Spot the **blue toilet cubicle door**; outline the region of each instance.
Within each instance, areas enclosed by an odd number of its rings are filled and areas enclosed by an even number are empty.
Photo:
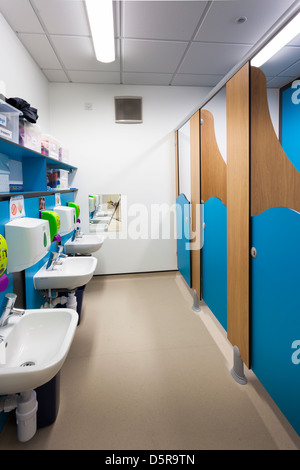
[[[252,251],[251,272],[251,306],[251,335],[252,369],[256,375],[295,430],[300,436],[300,408],[299,404],[300,378],[300,292],[299,285],[300,247],[300,173],[299,139],[295,125],[300,123],[300,103],[292,100],[295,90],[292,86],[284,91],[282,99],[282,145],[277,141],[272,129],[268,132],[269,138],[266,143],[272,142],[272,152],[264,152],[257,155],[252,150],[251,159],[257,167],[262,160],[265,167],[280,168],[272,176],[272,186],[269,181],[271,177],[268,173],[261,179],[264,191],[259,192],[258,204],[264,203],[263,207],[254,208],[254,200],[251,205],[253,212],[251,219],[251,242],[256,251]],[[260,189],[256,181],[252,179],[254,188]],[[262,144],[260,139],[255,145],[259,149]],[[268,118],[263,120],[267,131]],[[254,132],[256,122],[251,124]],[[277,191],[271,190],[276,187]]]
[[[190,210],[191,206],[190,203],[183,194],[180,194],[176,200],[176,215],[177,237],[177,261],[178,269],[182,275],[189,287],[191,287],[191,262],[190,239]]]

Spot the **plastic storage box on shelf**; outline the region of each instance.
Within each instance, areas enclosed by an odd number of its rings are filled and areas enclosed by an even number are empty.
[[[60,145],[59,141],[50,135],[46,134],[42,134],[41,139],[41,153],[46,156],[48,156],[54,158],[58,160],[59,156],[59,151]]]
[[[19,183],[13,183],[9,184],[9,191],[12,192],[23,192],[24,189],[23,184]]]
[[[69,188],[68,179],[68,172],[67,170],[57,169],[51,169],[47,170],[47,186],[54,189],[67,189]]]
[[[69,158],[69,150],[62,147],[60,147],[59,150],[59,161],[66,163],[69,163],[70,159]]]
[[[20,117],[19,122],[19,144],[25,147],[37,152],[41,153],[41,132],[40,128],[37,124],[33,124],[29,122],[24,118]]]
[[[18,110],[4,101],[4,100],[0,98],[0,137],[15,143],[19,143],[19,116],[23,114]]]
[[[10,170],[8,166],[8,157],[0,153],[0,192],[9,192],[9,182]]]

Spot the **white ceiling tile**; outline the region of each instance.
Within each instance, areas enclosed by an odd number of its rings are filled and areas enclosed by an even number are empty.
[[[85,0],[0,0],[0,10],[21,41],[51,82],[68,80],[62,69],[62,63],[74,81],[93,83],[119,83],[120,78],[127,83],[137,84],[203,86],[215,86],[224,75],[231,70],[289,7],[295,4],[294,0],[216,0],[212,2],[202,0],[121,0],[113,0],[115,20],[116,52],[117,60],[112,64],[103,64],[96,60],[86,13]],[[300,45],[299,36],[290,43],[295,49],[285,50],[276,66],[274,61],[267,64],[269,73],[285,76],[299,76],[299,56],[295,58],[296,46]],[[245,24],[237,24],[235,20],[241,16],[248,16]],[[202,17],[204,21],[197,33],[196,29]],[[196,42],[187,47],[196,33]],[[205,19],[203,12],[207,12]],[[46,34],[50,34],[49,41]]]
[[[69,71],[69,75],[72,82],[77,83],[92,83],[107,84],[111,83],[112,84],[120,84],[120,72],[108,72],[86,71]]]
[[[46,75],[47,79],[51,82],[67,82],[69,81],[68,78],[63,70],[52,70],[43,69],[43,73]]]
[[[114,22],[114,27],[115,37],[120,37],[121,33],[120,32],[120,11],[121,9],[120,4],[121,4],[120,0],[113,0],[113,4]]]
[[[18,35],[21,40],[27,49],[39,66],[43,69],[60,69],[61,66],[46,36],[41,34],[31,34],[23,33]]]
[[[224,75],[240,61],[249,49],[249,46],[243,45],[236,45],[204,43],[193,43],[190,48],[183,62],[177,73],[205,74],[208,75]]]
[[[260,67],[263,72],[264,72],[266,76],[276,76],[280,74],[287,75],[291,76],[291,72],[285,73],[287,68],[291,68],[289,67],[299,61],[300,55],[300,47],[292,46],[286,46],[276,54],[267,62]]]
[[[85,3],[81,0],[33,0],[43,21],[47,29],[50,34],[90,35],[90,31],[85,8]]]
[[[285,69],[285,71],[281,74],[287,76],[291,76],[294,78],[299,78],[300,76],[300,60],[299,60],[291,66]]]
[[[126,72],[142,72],[165,73],[173,73],[178,65],[182,55],[187,47],[187,43],[171,41],[170,42],[162,41],[127,40],[126,38],[123,42],[123,53],[124,57],[123,62],[123,70]]]
[[[169,85],[172,78],[172,74],[149,73],[138,73],[124,72],[122,75],[123,81],[122,79],[123,84],[128,85],[144,85],[155,86],[159,85],[161,86],[165,86]]]
[[[172,85],[177,86],[196,86],[213,87],[217,85],[221,80],[223,77],[223,75],[212,75],[184,74],[176,74],[176,75],[173,81],[172,80]]]
[[[244,44],[255,44],[277,20],[289,7],[295,0],[227,0],[214,2],[208,14],[195,39],[196,41],[217,42],[237,43]],[[237,24],[236,19],[242,16],[247,17],[247,21],[242,24]]]
[[[16,32],[43,33],[42,27],[37,17],[28,0],[15,0],[11,1],[5,0],[0,0],[0,10],[12,28]]]
[[[118,41],[116,41],[116,55],[117,59],[114,63],[105,64],[98,61],[95,56],[92,39],[88,37],[62,36],[51,36],[51,39],[65,67],[70,70],[106,71],[119,71],[118,46]]]
[[[123,37],[134,38],[154,39],[175,40],[185,40],[189,41],[204,11],[206,5],[205,1],[138,1],[125,1],[123,5],[124,9],[123,26]]]
[[[296,46],[300,46],[300,34],[298,34],[293,40],[288,43],[289,46],[292,45]]]
[[[269,80],[267,82],[267,87],[270,88],[280,88],[288,84],[292,81],[293,81],[293,77],[276,77]]]

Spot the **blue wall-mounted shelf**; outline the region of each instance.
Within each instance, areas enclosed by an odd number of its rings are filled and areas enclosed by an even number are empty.
[[[23,188],[24,190],[23,194],[30,192],[43,192],[47,191],[47,168],[56,168],[66,170],[70,172],[78,170],[76,167],[50,157],[47,157],[39,153],[12,142],[6,140],[0,137],[0,153],[5,154],[8,158],[22,163]],[[11,192],[10,195],[15,194]]]
[[[0,153],[6,154],[9,158],[18,161],[22,162],[26,158],[44,159],[46,163],[47,167],[52,168],[50,167],[65,169],[70,171],[77,170],[77,167],[71,165],[60,161],[55,159],[56,158],[47,157],[44,155],[22,146],[18,144],[14,143],[0,137]]]
[[[22,191],[5,193],[0,193],[0,201],[7,200],[8,200],[13,196],[23,195],[25,200],[25,198],[31,198],[45,196],[53,195],[56,193],[64,194],[65,193],[75,192],[79,190],[76,188],[72,188],[68,189],[59,189],[55,190],[39,191],[25,191],[27,192]]]

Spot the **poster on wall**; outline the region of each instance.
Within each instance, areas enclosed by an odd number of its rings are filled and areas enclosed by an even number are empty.
[[[24,197],[22,196],[16,196],[10,198],[10,220],[12,220],[19,217],[25,217]]]
[[[56,193],[55,196],[55,206],[57,206],[61,205],[61,197],[60,193]]]
[[[45,210],[45,197],[40,197],[39,200],[39,210]]]

